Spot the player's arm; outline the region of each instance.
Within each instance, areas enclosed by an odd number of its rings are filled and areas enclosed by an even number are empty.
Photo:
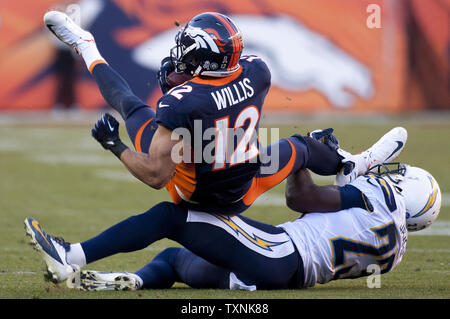
[[[132,151],[119,139],[119,122],[111,115],[106,113],[95,125],[92,131],[92,135],[105,149],[109,150],[120,159],[131,173],[137,178],[152,188],[159,189],[165,186],[171,179],[175,170],[176,164],[172,159],[172,149],[180,140],[179,138],[175,139],[172,138],[172,130],[168,129],[163,126],[159,126],[154,135],[152,141],[148,154]]]
[[[356,187],[351,184],[346,185],[341,187],[334,185],[319,186],[314,183],[308,170],[306,169],[300,169],[287,178],[286,193],[285,192],[287,206],[293,210],[301,213],[318,212],[334,212],[351,208],[362,208],[372,213],[373,207],[369,199]]]
[[[172,149],[180,140],[172,140],[172,131],[163,126],[159,126],[154,135],[148,154],[133,151],[129,149],[126,150],[121,154],[120,159],[131,173],[140,180],[151,187],[157,189],[163,188],[170,180],[173,176],[176,165],[172,159]]]
[[[295,211],[303,213],[314,212],[331,212],[340,210],[342,208],[341,201],[341,195],[338,187],[333,185],[321,186],[316,185],[312,179],[310,173],[306,168],[298,170],[287,178],[286,191],[285,190],[286,203],[289,208]]]

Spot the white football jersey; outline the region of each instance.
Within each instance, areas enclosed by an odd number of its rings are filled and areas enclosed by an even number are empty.
[[[333,213],[309,213],[296,220],[279,225],[288,233],[298,250],[303,260],[304,268],[304,287],[310,287],[318,283],[326,283],[332,280],[344,278],[355,278],[371,274],[368,270],[368,266],[372,264],[378,265],[383,273],[390,271],[400,262],[406,249],[407,234],[405,205],[403,200],[385,180],[377,176],[370,174],[358,178],[351,184],[363,192],[370,201],[373,207],[373,213],[357,207]]]

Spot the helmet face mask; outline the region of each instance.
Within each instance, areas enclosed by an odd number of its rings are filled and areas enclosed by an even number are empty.
[[[383,177],[387,177],[392,183],[397,184],[402,180],[404,179],[405,174],[407,166],[408,165],[402,164],[399,162],[392,162],[390,163],[386,163],[378,165],[375,166],[370,169],[370,172]]]
[[[193,74],[193,71],[199,66],[190,61],[188,54],[194,47],[187,48],[184,44],[181,43],[180,38],[182,34],[186,28],[178,32],[175,38],[176,45],[170,50],[170,57],[175,67],[175,72],[180,73],[188,73]]]
[[[232,74],[239,69],[239,60],[242,53],[243,45],[242,35],[237,26],[227,17],[218,13],[210,12],[198,15],[190,20],[187,25],[178,32],[175,38],[176,45],[170,50],[170,56],[175,67],[175,72],[188,74],[192,76],[203,75],[201,76],[222,77],[227,76]]]
[[[379,171],[373,173],[382,176],[387,176],[395,190],[404,198],[406,209],[406,220],[408,231],[418,231],[426,228],[430,226],[438,216],[441,205],[441,194],[439,186],[437,182],[431,174],[420,168],[398,163],[389,163],[397,166],[392,169],[388,168],[388,163],[374,167]]]

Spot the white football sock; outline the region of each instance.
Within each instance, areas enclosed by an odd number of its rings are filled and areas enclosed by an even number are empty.
[[[77,244],[72,244],[70,245],[70,249],[67,253],[67,256],[66,261],[70,264],[75,264],[83,268],[86,264],[86,258],[83,250],[80,243],[75,243]]]
[[[136,281],[137,280],[139,288],[142,288],[143,284],[143,279],[141,277],[134,273],[131,273],[132,276],[135,277]]]
[[[95,66],[96,65],[100,63],[106,63],[105,59],[103,58],[98,50],[96,45],[95,42],[89,42],[91,43],[86,43],[86,45],[84,45],[80,48],[79,46],[80,53],[84,60],[88,69],[92,74],[92,71]]]
[[[366,173],[369,167],[369,165],[367,162],[367,154],[368,153],[364,152],[363,153],[355,155],[354,158],[356,163],[355,164],[358,174],[358,176],[362,175]]]

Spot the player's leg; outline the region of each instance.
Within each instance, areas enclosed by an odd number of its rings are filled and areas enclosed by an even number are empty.
[[[252,204],[257,197],[300,169],[309,169],[317,174],[324,175],[337,174],[336,182],[340,187],[319,187],[312,182],[307,183],[299,182],[306,179],[298,178],[306,174],[300,173],[288,181],[288,188],[297,191],[289,193],[295,194],[295,205],[290,206],[295,210],[303,212],[310,211],[320,211],[327,212],[356,207],[370,209],[370,205],[359,191],[345,185],[367,171],[373,165],[391,161],[400,153],[406,142],[407,134],[405,128],[397,127],[384,134],[373,146],[358,155],[353,155],[341,149],[332,133],[332,129],[322,130],[316,130],[317,138],[295,135],[288,139],[283,139],[277,144],[270,145],[267,149],[269,150],[275,146],[279,146],[279,156],[270,156],[269,167],[275,166],[277,170],[273,173],[263,173],[263,169],[267,168],[268,164],[263,165],[259,174],[255,177],[252,185],[240,203],[243,207],[241,211]],[[325,132],[331,133],[325,138],[332,139],[327,142],[320,142],[318,138]],[[279,166],[272,164],[278,159]],[[290,148],[286,146],[286,141],[290,143]],[[296,186],[289,187],[289,183]]]
[[[84,265],[115,254],[140,250],[160,239],[167,238],[176,241],[207,262],[234,273],[240,280],[247,284],[254,284],[261,288],[286,288],[295,286],[300,257],[289,237],[281,228],[256,222],[241,216],[230,217],[189,211],[171,203],[160,203],[145,213],[131,217],[109,228],[97,236],[79,244],[73,244],[67,254],[67,259],[70,264]],[[183,279],[198,287],[211,284],[209,278],[206,283],[195,273],[182,274],[184,266],[189,266],[186,262],[177,262],[174,268],[178,277]],[[164,265],[159,264],[152,265],[165,274],[166,278],[163,283],[168,284],[174,278]],[[150,281],[149,285],[161,286],[161,283]],[[196,265],[209,266],[197,260]],[[77,245],[79,249],[71,249]],[[217,268],[216,273],[222,273]],[[190,259],[185,256],[183,260]],[[274,274],[273,269],[278,269]]]
[[[170,288],[176,282],[182,282],[193,288],[201,288],[206,289],[210,288],[229,289],[229,281],[230,271],[224,268],[215,265],[196,255],[187,249],[179,247],[171,247],[164,250],[160,253],[150,262],[134,273],[142,279],[142,288],[147,289],[161,289]]]
[[[326,176],[335,175],[339,172],[342,167],[342,157],[338,154],[337,150],[330,147],[314,138],[310,137],[304,137],[306,143],[308,148],[309,157],[303,168],[306,168],[319,175]]]
[[[111,67],[104,60],[102,61],[97,60],[97,62],[94,67],[89,67],[90,72],[95,80],[102,95],[108,104],[118,112],[119,112],[125,121],[136,109],[143,107],[148,107],[145,103],[134,94],[126,81]],[[83,57],[83,51],[81,53]]]
[[[337,173],[342,166],[342,160],[337,151],[311,137],[306,137],[298,135],[294,135],[290,137],[282,139],[275,143],[268,146],[262,150],[261,158],[263,163],[250,188],[242,199],[243,206],[249,206],[263,193],[274,187],[280,183],[293,173],[302,168],[307,168],[320,175],[333,175]]]
[[[55,11],[50,11],[44,17],[44,21],[49,30],[62,41],[74,49],[83,59],[86,65],[96,82],[102,95],[108,104],[114,109],[121,114],[125,122],[128,133],[131,140],[135,146],[136,150],[141,150],[147,152],[152,138],[157,126],[154,120],[155,116],[155,112],[133,93],[126,81],[112,68],[109,66],[98,50],[94,38],[91,33],[87,32],[77,25],[64,13]]]
[[[98,63],[92,70],[92,74],[97,83],[101,93],[107,102],[122,115],[129,136],[131,141],[135,147],[136,151],[147,153],[149,149],[153,135],[157,128],[157,125],[154,119],[156,115],[152,109],[137,97],[133,93],[124,79],[106,63]]]
[[[351,186],[319,186],[314,183],[307,169],[322,175],[336,174],[342,166],[342,157],[337,153],[336,148],[332,148],[314,138],[295,135],[288,139],[280,140],[279,145],[275,145],[278,150],[279,156],[274,158],[279,160],[280,164],[277,171],[273,174],[263,174],[264,165],[261,169],[261,173],[256,176],[252,185],[242,200],[242,204],[248,207],[263,193],[280,183],[282,180],[287,179],[286,194],[286,199],[288,207],[299,212],[333,212],[354,207],[358,207],[370,210],[371,205],[362,193],[357,189]],[[274,145],[270,145],[268,149],[274,148]],[[272,166],[274,162],[269,162]],[[290,147],[287,147],[287,141]]]
[[[259,289],[287,289],[297,287],[301,285],[300,281],[303,277],[303,263],[292,241],[282,228],[262,223],[240,215],[228,216],[189,211],[185,231],[178,234],[174,239],[195,254],[210,263],[218,266],[229,271],[229,275],[225,289],[237,284],[246,287],[253,284]],[[191,238],[192,232],[206,234],[195,240]],[[190,285],[195,284],[191,282],[197,277],[192,276]],[[201,286],[201,277],[197,276],[199,282]]]
[[[126,290],[149,289],[164,289],[171,288],[175,282],[182,282],[193,288],[212,288],[227,289],[232,288],[249,290],[253,288],[244,284],[239,280],[232,276],[230,278],[230,271],[221,267],[215,265],[194,254],[186,248],[176,247],[171,247],[164,250],[146,265],[134,273],[124,272],[104,272],[92,270],[84,270],[71,274],[68,279],[67,284],[69,288],[75,288],[92,291],[99,290]]]
[[[170,203],[160,203],[142,214],[132,216],[116,224],[94,237],[83,242],[79,243],[71,244],[47,234],[42,228],[37,221],[32,218],[25,219],[25,227],[27,235],[31,237],[31,242],[41,254],[47,266],[48,271],[56,281],[63,281],[78,267],[71,267],[74,265],[81,267],[98,260],[115,254],[136,251],[144,248],[156,241],[170,236],[176,233],[183,227],[186,222],[186,211]],[[197,237],[194,233],[192,237]]]

